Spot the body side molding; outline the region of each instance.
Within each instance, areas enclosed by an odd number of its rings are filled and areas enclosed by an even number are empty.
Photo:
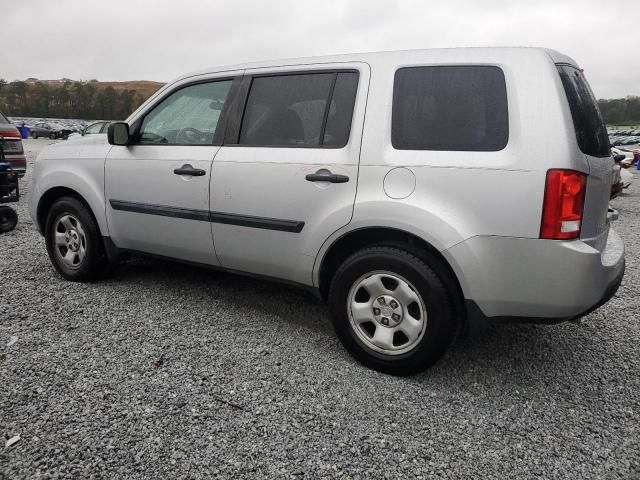
[[[305,222],[294,220],[270,218],[193,209],[188,209],[162,205],[158,205],[141,203],[110,199],[109,203],[114,210],[187,219],[215,223],[227,224],[248,227],[296,233],[300,233],[304,226]]]

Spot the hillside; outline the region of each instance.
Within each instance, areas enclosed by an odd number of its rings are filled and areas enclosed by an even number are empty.
[[[139,94],[145,99],[157,91],[165,83],[147,80],[121,81],[106,81],[90,80],[88,81],[79,81],[80,83],[93,85],[96,89],[100,90],[111,87],[119,91],[127,90],[134,91]],[[56,80],[43,80],[30,78],[24,82],[30,85],[34,85],[38,82],[46,84],[52,88],[61,88],[68,82],[74,83],[77,81],[65,78]]]
[[[144,80],[140,80],[136,81],[114,82],[99,81],[94,83],[98,89],[104,89],[102,88],[112,87],[116,90],[131,90],[135,91],[145,99],[149,97],[165,84],[164,83]]]

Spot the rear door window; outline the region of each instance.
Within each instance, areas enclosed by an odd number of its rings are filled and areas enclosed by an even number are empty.
[[[599,107],[582,71],[569,65],[557,65],[558,70],[569,105],[573,121],[578,146],[584,154],[596,157],[610,157],[610,145],[605,125]]]
[[[239,144],[250,146],[290,147],[342,147],[348,142],[357,86],[357,72],[323,72],[322,73],[278,75],[253,78],[248,96],[240,131]]]
[[[397,149],[453,151],[499,151],[507,145],[509,131],[508,111],[505,78],[501,69],[494,66],[427,66],[401,68],[395,73],[392,118],[392,144]]]

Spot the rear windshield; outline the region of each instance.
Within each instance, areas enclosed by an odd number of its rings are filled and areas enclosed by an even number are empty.
[[[10,123],[8,119],[0,112],[0,123],[4,123],[6,124]]]
[[[595,98],[582,72],[574,67],[566,65],[557,65],[560,76],[568,101],[573,121],[576,136],[579,147],[584,154],[596,157],[609,157],[611,153],[609,141],[605,125],[599,108]]]

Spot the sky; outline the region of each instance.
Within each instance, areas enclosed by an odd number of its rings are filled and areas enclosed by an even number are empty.
[[[422,0],[342,0],[219,1],[197,0],[0,0],[0,77],[9,81],[33,77],[41,79],[70,78],[76,80],[153,80],[165,82],[190,71],[221,65],[294,57],[387,50],[473,46],[541,46],[555,49],[574,58],[584,70],[598,99],[640,95],[640,0]]]

